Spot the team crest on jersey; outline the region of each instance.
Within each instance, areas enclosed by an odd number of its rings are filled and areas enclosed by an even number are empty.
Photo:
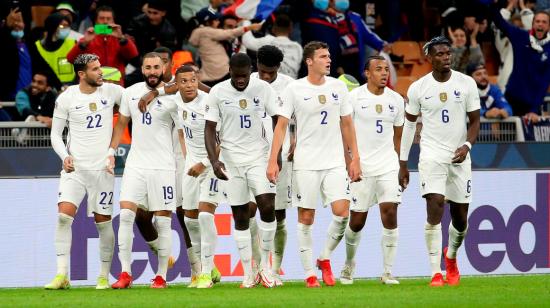
[[[108,101],[107,103],[107,100],[101,99],[100,101],[102,105],[105,105],[103,106],[107,105]]]
[[[240,108],[245,109],[247,108],[247,103],[246,99],[241,99],[239,102],[239,104]]]
[[[97,104],[93,102],[89,104],[89,110],[93,112],[97,111]]]
[[[454,90],[454,94],[457,99],[459,99],[461,94],[461,92],[457,90]]]
[[[445,92],[443,92],[439,94],[440,101],[443,103],[445,103],[447,100],[447,93]]]
[[[326,99],[325,95],[319,95],[318,97],[319,103],[324,104],[326,103]]]
[[[388,105],[388,107],[391,113],[392,112],[393,114],[395,107],[393,105]]]
[[[192,120],[196,120],[197,116],[197,114],[193,112],[191,112],[191,116]]]
[[[281,108],[283,106],[283,102],[281,98],[282,97],[278,97],[278,104]]]
[[[383,106],[381,104],[377,104],[375,107],[376,112],[378,113],[382,113],[383,109]]]
[[[182,116],[183,120],[186,120],[187,118],[187,111],[183,111]]]
[[[339,97],[337,93],[332,93],[332,96],[335,101],[338,101],[339,99]]]
[[[260,102],[259,98],[257,96],[253,98],[253,100],[255,107],[258,107]]]

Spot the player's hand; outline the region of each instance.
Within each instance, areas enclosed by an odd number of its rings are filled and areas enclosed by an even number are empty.
[[[114,175],[115,159],[116,158],[112,155],[108,155],[107,158],[107,164],[106,169],[108,173]]]
[[[63,164],[63,168],[67,174],[68,173],[75,171],[74,165],[73,158],[72,156],[67,156],[64,161]]]
[[[148,104],[149,104],[158,96],[158,92],[155,90],[151,91],[150,91],[140,98],[138,105],[138,109],[143,113],[146,112]]]
[[[212,165],[214,173],[216,176],[218,178],[222,180],[227,181],[228,179],[226,172],[226,169],[224,163],[220,161],[215,161]]]
[[[197,177],[205,171],[206,166],[200,162],[196,164],[189,169],[187,174],[190,176]]]
[[[287,157],[287,161],[292,162],[293,160],[294,153],[296,144],[295,141],[293,142],[291,142],[290,145]]]
[[[357,182],[361,181],[361,173],[360,162],[359,158],[355,158],[350,161],[350,162],[347,169],[348,169],[348,175],[352,182]]]
[[[278,164],[274,162],[270,161],[269,160],[266,172],[266,175],[268,179],[271,183],[276,184],[279,174],[280,170]]]
[[[400,166],[398,176],[399,185],[402,187],[403,191],[406,189],[409,183],[409,171],[407,167],[405,166]]]
[[[457,149],[454,154],[456,154],[455,155],[452,160],[452,163],[462,163],[465,159],[469,151],[469,150],[468,146],[464,145],[463,145]]]

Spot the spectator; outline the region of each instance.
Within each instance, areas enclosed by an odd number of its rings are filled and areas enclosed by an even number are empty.
[[[198,52],[202,63],[201,70],[199,76],[201,81],[207,85],[211,86],[227,78],[229,74],[229,58],[221,42],[235,38],[250,30],[260,30],[261,24],[256,23],[249,26],[243,26],[230,30],[218,29],[220,22],[220,14],[208,8],[205,8],[197,13],[197,18],[201,25],[192,32],[188,42],[198,48]]]
[[[102,65],[108,66],[116,68],[124,75],[126,65],[134,58],[138,56],[138,51],[133,41],[126,38],[122,32],[121,26],[115,23],[113,9],[107,6],[102,6],[97,9],[95,21],[95,25],[109,25],[112,30],[112,34],[96,34],[93,27],[88,28],[83,38],[72,48],[67,56],[68,61],[73,63],[77,56],[85,53],[94,54],[99,56],[99,60]]]
[[[148,0],[147,3],[146,13],[139,15],[133,19],[128,28],[128,34],[132,37],[136,44],[140,55],[153,51],[156,47],[165,46],[175,51],[176,46],[176,30],[169,21],[165,18],[166,14],[166,5],[163,0]]]
[[[170,82],[174,81],[174,77],[172,75],[172,71],[173,63],[172,58],[173,54],[171,50],[166,47],[162,46],[157,48],[153,51],[159,54],[164,64],[164,68],[165,70],[162,78],[164,83],[165,82]]]
[[[15,99],[16,103],[16,107],[21,117],[27,122],[34,121],[38,121],[50,128],[57,95],[57,91],[50,86],[47,74],[42,72],[34,73],[31,84],[18,92]]]
[[[487,70],[483,64],[470,64],[467,68],[467,74],[473,77],[477,85],[480,98],[481,108],[480,112],[481,116],[488,118],[505,119],[513,115],[511,107],[497,85],[491,84],[489,83]]]
[[[225,50],[229,57],[236,53],[243,52],[241,53],[246,53],[246,49],[242,42],[242,37],[236,37],[228,41],[223,42]],[[221,20],[222,29],[229,30],[234,29],[238,27],[238,17],[231,15],[224,15]]]
[[[534,122],[538,122],[541,109],[550,81],[550,36],[548,32],[550,27],[550,16],[548,12],[539,12],[534,15],[531,31],[526,31],[508,23],[501,15],[497,5],[493,4],[491,9],[494,22],[496,26],[507,36],[511,43],[514,56],[514,65],[507,85],[505,94],[508,101],[511,105],[515,114],[521,116],[526,115],[528,119]]]
[[[480,47],[477,43],[476,37],[479,29],[479,24],[475,23],[472,31],[469,36],[466,35],[466,31],[462,28],[458,28],[454,29],[448,28],[448,32],[452,42],[451,51],[452,54],[451,59],[451,68],[462,73],[466,73],[467,66],[472,63],[480,63],[484,62],[483,55]]]
[[[59,3],[56,8],[56,12],[58,12],[65,16],[66,16],[70,19],[71,29],[68,38],[73,39],[77,41],[80,40],[83,36],[84,35],[79,32],[78,32],[73,29],[76,29],[78,25],[76,23],[76,14],[71,4],[67,3]]]
[[[68,84],[74,81],[75,77],[73,66],[66,58],[71,49],[76,45],[76,41],[68,38],[70,31],[70,19],[60,13],[53,13],[47,17],[45,21],[46,37],[35,42],[30,51],[32,60],[33,71],[41,71],[46,73],[51,76],[50,85],[59,90],[63,86]]]
[[[271,32],[273,33],[273,35],[269,34],[260,38],[255,38],[252,33],[248,32],[243,35],[242,40],[247,49],[255,51],[265,45],[274,45],[283,51],[284,57],[280,67],[279,72],[287,75],[295,79],[298,77],[298,73],[301,64],[303,49],[301,45],[289,39],[289,37],[292,32],[292,23],[289,16],[285,14],[280,14],[276,16]]]
[[[24,87],[31,83],[32,77],[32,71],[31,58],[29,50],[30,49],[25,40],[25,25],[22,15],[18,9],[13,9],[6,17],[5,24],[0,26],[0,40],[2,43],[2,48],[0,48],[0,56],[4,61],[0,78],[0,101],[13,101],[17,92]],[[10,120],[11,118],[4,110],[0,109],[0,113],[3,114],[0,118],[4,120]]]

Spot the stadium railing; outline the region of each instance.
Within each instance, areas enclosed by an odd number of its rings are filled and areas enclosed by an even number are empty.
[[[0,122],[0,148],[46,148],[51,147],[50,134],[50,129],[45,124],[38,122],[28,122],[19,121],[15,122]]]
[[[15,101],[0,101],[0,107],[14,107],[15,105]]]

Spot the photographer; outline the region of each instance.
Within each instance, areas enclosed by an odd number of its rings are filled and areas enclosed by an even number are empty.
[[[71,63],[75,60],[78,55],[85,53],[95,54],[99,57],[99,61],[106,66],[117,68],[120,72],[124,73],[127,63],[132,59],[138,56],[138,51],[133,41],[126,38],[123,34],[120,25],[114,24],[114,13],[111,7],[105,6],[97,8],[95,22],[95,26],[88,28],[83,38],[72,48],[67,57]]]

